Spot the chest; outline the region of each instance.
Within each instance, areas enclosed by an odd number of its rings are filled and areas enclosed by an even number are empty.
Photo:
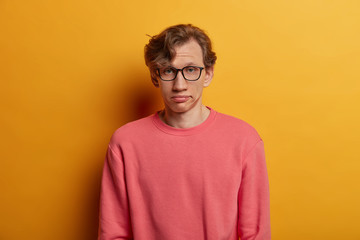
[[[242,168],[241,170],[240,146],[223,142],[219,142],[215,139],[179,138],[171,138],[169,139],[154,139],[154,141],[144,142],[141,144],[134,144],[125,149],[124,153],[125,169],[129,180],[147,191],[155,192],[162,191],[169,193],[174,189],[181,189],[184,191],[197,191],[202,192],[206,191],[221,194],[230,190],[237,191],[240,183]]]

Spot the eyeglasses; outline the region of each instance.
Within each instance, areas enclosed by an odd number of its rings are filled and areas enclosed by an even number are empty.
[[[204,68],[205,67],[190,66],[186,66],[185,68],[179,69],[173,67],[169,67],[161,68],[157,69],[158,73],[158,74],[163,81],[170,81],[174,80],[177,76],[178,72],[181,71],[183,78],[189,81],[195,81],[199,79],[201,75],[201,73]]]

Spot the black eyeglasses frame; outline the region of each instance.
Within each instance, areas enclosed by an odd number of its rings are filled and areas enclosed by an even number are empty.
[[[201,77],[202,71],[202,70],[206,68],[203,67],[195,66],[186,66],[181,69],[180,69],[173,67],[168,67],[173,69],[177,71],[176,72],[174,78],[170,80],[165,80],[161,77],[160,70],[161,69],[157,68],[157,73],[161,80],[164,81],[174,81],[176,78],[179,71],[181,71],[183,78],[188,81],[196,81]],[[192,67],[200,69],[199,77],[197,79],[191,80],[187,79],[184,74],[183,71],[185,68],[189,68],[187,67]]]

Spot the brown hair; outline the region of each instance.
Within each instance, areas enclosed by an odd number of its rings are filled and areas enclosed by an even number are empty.
[[[168,63],[173,59],[176,54],[174,48],[187,42],[192,39],[196,40],[200,46],[202,50],[203,56],[203,61],[206,68],[208,68],[214,65],[217,58],[215,52],[212,51],[212,46],[210,38],[206,34],[203,30],[190,24],[181,24],[177,25],[171,26],[164,30],[159,34],[151,37],[148,44],[145,47],[145,63],[149,68],[151,75],[152,81],[157,80],[155,75],[156,69]]]

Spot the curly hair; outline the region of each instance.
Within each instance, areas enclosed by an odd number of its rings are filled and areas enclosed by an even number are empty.
[[[156,69],[167,64],[172,61],[176,54],[174,47],[182,45],[192,39],[196,40],[200,46],[202,50],[203,56],[203,61],[206,68],[212,67],[215,63],[217,58],[215,52],[212,51],[212,47],[211,40],[203,30],[190,24],[180,24],[178,25],[170,26],[164,30],[159,34],[151,37],[148,44],[146,45],[144,50],[145,62],[148,67],[150,71],[152,80],[156,80]]]

